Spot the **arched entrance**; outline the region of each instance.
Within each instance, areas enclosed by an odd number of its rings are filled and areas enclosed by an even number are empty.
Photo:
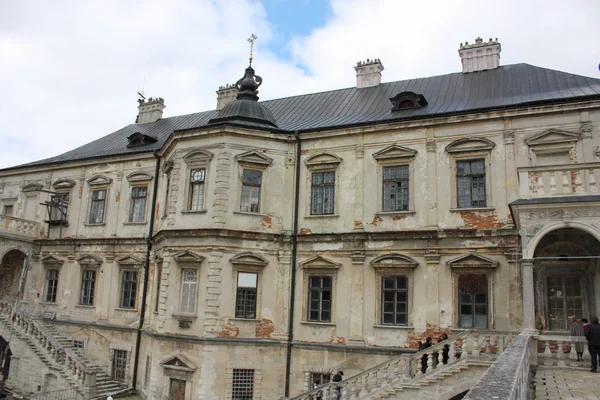
[[[10,365],[12,353],[10,349],[9,344],[4,338],[0,336],[0,379],[2,383],[8,378],[10,370]]]
[[[589,233],[579,229],[571,228],[562,228],[545,234],[537,244],[534,255],[535,306],[536,322],[537,327],[549,331],[568,331],[568,316],[574,316],[578,319],[585,318],[591,319],[592,316],[597,314],[595,282],[600,259],[600,242]]]
[[[18,293],[19,280],[26,255],[21,250],[13,249],[4,254],[0,263],[0,300],[4,300],[15,299]]]

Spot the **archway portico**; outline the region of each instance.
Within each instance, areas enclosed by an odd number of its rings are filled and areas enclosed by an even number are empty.
[[[12,249],[3,254],[2,258],[0,260],[0,300],[11,300],[16,298],[19,288],[19,280],[26,256],[27,255],[20,250],[16,249]]]

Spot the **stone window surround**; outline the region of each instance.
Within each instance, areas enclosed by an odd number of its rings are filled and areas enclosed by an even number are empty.
[[[339,187],[340,183],[340,165],[343,159],[336,155],[326,152],[322,152],[308,157],[304,162],[307,168],[307,173],[305,183],[306,187],[305,192],[307,197],[307,201],[305,201],[305,209],[304,218],[318,218],[339,217],[339,205],[340,191]],[[312,214],[312,174],[315,172],[334,172],[334,177],[335,181],[334,188],[333,214]]]
[[[303,292],[302,301],[302,305],[300,323],[310,325],[331,327],[336,325],[336,299],[338,278],[337,277],[338,270],[342,265],[319,255],[310,258],[299,265],[302,270],[302,281],[300,286]],[[332,277],[331,307],[330,316],[330,321],[327,322],[313,321],[308,320],[309,284],[309,278],[312,276],[328,276]]]
[[[192,391],[192,386],[194,378],[194,375],[197,369],[191,362],[190,360],[181,354],[177,354],[168,358],[159,365],[163,367],[163,375],[166,379],[164,385],[166,392],[164,395],[168,396],[169,392],[170,382],[171,379],[175,379],[185,381],[185,400],[193,400]],[[171,364],[175,360],[177,365]]]
[[[262,374],[259,363],[248,361],[235,361],[227,363],[226,369],[226,390],[225,399],[230,400],[232,399],[233,381],[233,369],[254,369],[253,399],[254,400],[262,400]]]
[[[206,212],[206,207],[209,188],[210,165],[213,157],[213,153],[203,148],[196,148],[187,152],[183,157],[185,164],[183,175],[185,180],[182,212],[189,213],[201,213]],[[193,169],[205,169],[204,184],[204,195],[202,208],[198,210],[190,210],[190,174]],[[166,173],[170,175],[170,170]],[[169,207],[166,203],[164,207]]]
[[[272,164],[273,159],[256,150],[252,150],[235,156],[235,160],[237,161],[237,194],[234,195],[236,199],[236,205],[234,213],[239,214],[259,215],[262,216],[269,214],[266,212],[267,206],[267,198],[266,194],[268,189],[267,176],[268,167]],[[241,198],[243,182],[243,172],[245,169],[257,171],[261,171],[261,181],[259,199],[259,212],[241,211]]]
[[[262,289],[263,271],[268,263],[263,257],[249,252],[245,252],[235,256],[230,259],[230,263],[232,264],[232,271],[233,293],[235,293],[235,297],[232,306],[232,310],[230,315],[235,316],[231,319],[237,319],[249,321],[257,321],[261,320]],[[241,318],[235,317],[236,313],[237,297],[237,287],[238,273],[240,272],[257,273],[256,303],[255,318]]]
[[[50,255],[51,256],[44,257],[41,261],[43,267],[44,275],[44,284],[41,302],[45,304],[51,305],[58,304],[59,296],[60,293],[58,284],[60,281],[60,272],[65,261]],[[54,302],[46,302],[47,283],[46,272],[50,269],[54,269],[58,270],[56,298]]]
[[[412,149],[394,144],[374,153],[373,156],[377,163],[377,214],[415,214],[414,191],[415,193],[414,176],[414,162],[416,157],[417,151]],[[409,201],[408,210],[392,211],[383,211],[383,169],[386,167],[400,167],[402,166],[408,166],[409,194]]]
[[[89,196],[87,211],[84,226],[102,226],[106,224],[109,209],[110,201],[110,197],[111,193],[110,188],[112,180],[103,175],[95,175],[87,181],[89,187],[88,198]],[[92,201],[93,192],[98,190],[106,190],[106,194],[104,202],[104,208],[103,219],[101,223],[90,223],[89,219],[91,215]]]
[[[130,311],[137,311],[139,307],[140,293],[139,286],[140,288],[141,280],[142,276],[141,276],[143,261],[133,257],[128,256],[117,261],[119,274],[118,277],[118,297],[116,307],[117,310]],[[137,272],[135,307],[133,308],[125,308],[121,307],[122,294],[123,284],[123,273],[127,271],[133,271]]]
[[[179,267],[174,270],[177,287],[181,287],[183,276],[183,270],[192,269],[196,270],[196,277],[197,281],[196,288],[196,296],[195,311],[191,313],[187,313],[181,312],[181,293],[179,293],[177,300],[177,311],[172,313],[172,316],[179,320],[179,317],[187,319],[193,318],[193,319],[197,318],[197,314],[199,309],[200,295],[199,297],[200,289],[200,273],[205,257],[187,250],[173,256],[173,259]]]
[[[76,261],[80,265],[79,272],[78,283],[79,281],[79,290],[77,293],[77,301],[76,306],[78,307],[95,308],[97,303],[98,295],[98,291],[99,271],[102,264],[101,259],[92,255],[83,255],[78,257]],[[91,270],[96,271],[95,279],[94,284],[94,300],[92,305],[81,304],[81,299],[83,279],[83,272],[87,270]]]
[[[315,373],[324,374],[329,374],[333,376],[336,372],[336,367],[329,367],[322,365],[314,365],[312,366],[308,366],[306,370],[304,370],[303,392],[304,391],[306,392],[314,389],[310,387],[311,374]]]
[[[529,147],[530,162],[533,167],[538,165],[537,155],[565,154],[568,155],[572,151],[576,150],[576,147],[580,138],[580,134],[554,129],[550,129],[535,135],[525,140],[525,144]]]
[[[129,381],[131,364],[131,357],[132,353],[130,344],[120,343],[110,343],[109,346],[109,356],[107,372],[108,376],[112,376],[113,361],[115,350],[127,351],[127,359],[125,371],[125,382]]]
[[[129,193],[129,205],[127,208],[127,215],[126,222],[124,222],[125,225],[132,224],[147,224],[148,213],[148,209],[150,194],[150,182],[154,179],[151,175],[141,172],[136,172],[128,175],[126,178],[128,180],[130,188]],[[133,199],[132,195],[134,188],[146,188],[146,197],[144,213],[144,221],[135,222],[131,221],[131,210]]]

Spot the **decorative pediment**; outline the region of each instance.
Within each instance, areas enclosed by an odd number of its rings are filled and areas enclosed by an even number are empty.
[[[477,151],[488,151],[492,150],[495,146],[494,142],[488,139],[482,138],[464,138],[453,141],[446,148],[447,153],[455,153]]]
[[[575,143],[579,140],[580,134],[571,132],[553,129],[551,129],[538,134],[533,136],[525,141],[526,144],[531,147],[559,144]]]
[[[153,178],[154,177],[146,173],[140,172],[136,172],[128,175],[126,178],[129,182],[136,182],[134,183],[141,182],[148,182],[152,180]]]
[[[180,355],[173,356],[160,363],[163,368],[192,373],[197,369],[195,365],[186,357],[180,354]]]
[[[202,256],[188,250],[184,251],[179,253],[173,256],[173,257],[178,264],[193,264],[197,266],[199,266],[202,262],[206,258]]]
[[[98,267],[102,264],[102,260],[98,257],[93,255],[88,254],[80,256],[76,259],[79,264],[83,267],[90,268]]]
[[[73,188],[76,184],[77,183],[73,180],[67,179],[62,179],[55,181],[52,185],[53,188],[58,190],[63,189],[68,189]]]
[[[402,159],[415,157],[418,151],[394,144],[383,149],[373,154],[373,157],[377,160],[398,159]]]
[[[51,255],[49,255],[41,259],[43,265],[46,265],[56,267],[61,266],[64,262],[64,260],[62,260]]]
[[[122,258],[116,260],[116,261],[119,265],[132,266],[136,266],[140,267],[144,262],[144,261],[136,257],[131,256],[127,256]]]
[[[330,260],[320,255],[312,257],[300,264],[301,268],[306,269],[336,269],[340,268],[341,264]]]
[[[266,266],[269,262],[261,256],[257,255],[247,252],[236,255],[231,258],[230,262],[235,265],[253,266],[262,267]]]
[[[113,180],[103,175],[95,175],[87,181],[90,186],[92,186],[109,185],[112,181]]]
[[[213,153],[204,149],[196,148],[189,151],[185,154],[183,158],[185,162],[189,164],[197,162],[206,162],[210,161],[213,157]]]
[[[273,160],[261,152],[254,150],[252,151],[246,152],[238,155],[234,158],[240,163],[244,163],[257,164],[267,166],[271,164]]]
[[[39,191],[43,189],[43,185],[41,184],[35,183],[32,183],[25,185],[22,189],[23,192],[35,192]]]
[[[418,266],[418,262],[409,257],[396,253],[391,253],[380,256],[371,261],[371,265],[375,268],[415,268]]]
[[[466,254],[448,261],[447,260],[447,265],[452,268],[495,268],[498,266],[498,262],[473,252],[470,252]]]
[[[327,153],[320,153],[322,154],[318,154],[308,157],[305,161],[306,166],[326,165],[332,165],[336,166],[340,164],[343,159],[333,154]]]

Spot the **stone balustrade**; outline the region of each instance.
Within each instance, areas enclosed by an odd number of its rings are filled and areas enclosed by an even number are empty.
[[[595,162],[591,163],[584,163],[560,165],[542,166],[522,167],[518,168],[519,186],[519,197],[523,199],[539,197],[565,196],[595,194],[598,194],[596,173],[600,168],[600,163]]]
[[[538,343],[537,346],[538,355],[537,353],[538,365],[565,367],[589,367],[591,360],[585,336],[540,335],[536,337]],[[584,361],[577,361],[576,347],[577,343],[582,343],[583,357]]]
[[[26,237],[31,239],[42,238],[41,228],[41,224],[39,222],[23,219],[2,215],[0,215],[0,234],[4,233],[9,234],[16,235],[22,237]]]

